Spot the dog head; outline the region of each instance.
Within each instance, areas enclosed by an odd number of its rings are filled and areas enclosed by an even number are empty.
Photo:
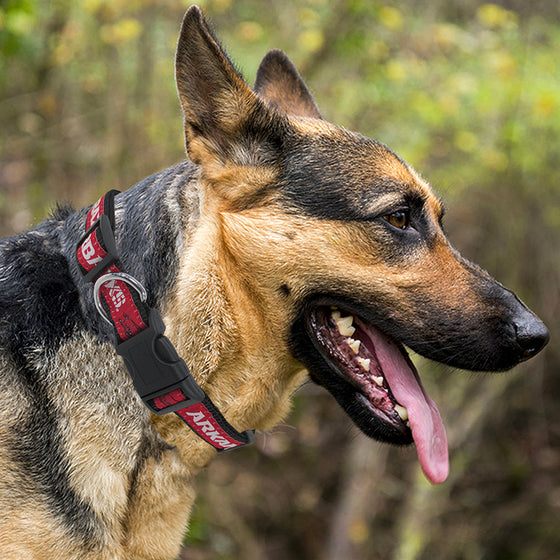
[[[458,368],[492,371],[507,369],[535,355],[548,341],[548,331],[535,315],[510,291],[458,254],[448,243],[441,226],[443,207],[425,180],[383,144],[325,122],[305,84],[288,58],[281,51],[271,51],[260,64],[254,90],[248,87],[211,32],[198,7],[187,11],[177,49],[176,77],[184,118],[188,157],[200,166],[202,213],[219,231],[221,251],[231,264],[229,286],[246,293],[246,320],[238,315],[238,322],[254,322],[253,345],[268,345],[281,362],[283,351],[306,366],[312,379],[329,390],[355,423],[368,435],[392,443],[416,443],[422,467],[431,480],[438,483],[447,476],[447,451],[445,433],[436,407],[424,391],[416,371],[404,349],[405,345],[422,355]]]

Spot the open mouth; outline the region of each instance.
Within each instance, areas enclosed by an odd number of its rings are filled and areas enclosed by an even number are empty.
[[[329,390],[362,431],[374,438],[393,443],[404,444],[414,441],[421,466],[427,478],[434,484],[443,482],[447,477],[449,468],[446,434],[438,409],[423,388],[417,371],[402,345],[356,315],[337,307],[322,305],[310,309],[307,313],[305,323],[307,334],[329,367],[311,368],[312,378]]]

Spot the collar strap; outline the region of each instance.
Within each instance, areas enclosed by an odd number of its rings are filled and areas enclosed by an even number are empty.
[[[94,282],[94,300],[101,317],[114,328],[117,352],[123,359],[137,392],[151,412],[160,415],[174,412],[200,437],[220,452],[249,444],[254,441],[254,431],[239,432],[231,426],[196,381],[170,341],[164,334],[165,326],[160,314],[156,309],[148,306],[146,289],[133,277],[125,273],[119,260],[114,234],[115,221],[114,210],[114,198],[119,191],[112,190],[99,199],[88,212],[85,227],[86,231],[78,243],[76,249],[78,265],[85,282]]]

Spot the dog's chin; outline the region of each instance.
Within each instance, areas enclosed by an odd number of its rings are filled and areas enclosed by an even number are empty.
[[[384,442],[401,445],[415,443],[422,468],[429,479],[436,484],[446,479],[448,470],[447,445],[444,427],[436,407],[423,389],[417,372],[402,345],[359,316],[339,306],[318,304],[308,306],[294,326],[292,342],[295,356],[308,368],[311,379],[329,391],[353,421],[366,435]]]

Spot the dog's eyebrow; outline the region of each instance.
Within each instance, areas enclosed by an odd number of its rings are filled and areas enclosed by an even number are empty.
[[[380,195],[373,197],[367,197],[364,206],[364,217],[368,219],[370,218],[372,214],[376,214],[384,212],[388,212],[394,210],[398,206],[407,204],[407,197],[406,197],[399,193],[392,193],[390,194]]]

